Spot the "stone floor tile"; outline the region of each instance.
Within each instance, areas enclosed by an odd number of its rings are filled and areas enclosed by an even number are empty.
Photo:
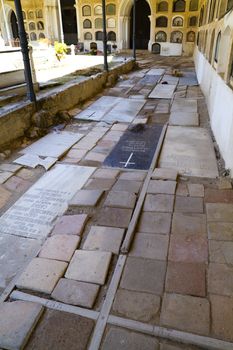
[[[173,210],[174,201],[174,197],[173,195],[157,194],[155,195],[151,194],[147,194],[146,197],[143,208],[143,211],[147,211],[166,212],[172,212]]]
[[[151,259],[162,260],[167,260],[168,250],[169,236],[167,235],[152,234],[142,233],[137,233],[135,237],[129,254],[130,256],[146,258]]]
[[[66,278],[86,282],[94,283],[102,285],[104,284],[107,276],[108,270],[110,263],[112,254],[108,252],[95,251],[91,251],[77,250],[74,255],[70,263],[65,275]]]
[[[223,295],[228,296],[233,296],[233,269],[232,265],[220,264],[215,263],[211,263],[209,264],[208,273],[208,293]]]
[[[186,183],[179,183],[177,184],[176,195],[179,196],[187,196],[189,195],[188,188]]]
[[[105,160],[106,156],[106,155],[96,152],[92,151],[90,152],[85,156],[85,160],[99,162],[103,163],[102,162]]]
[[[215,295],[211,295],[210,297],[212,316],[212,334],[214,337],[222,339],[228,341],[233,342],[233,298],[222,296]]]
[[[128,128],[128,124],[116,123],[118,124],[114,124],[111,129],[111,130],[118,131],[124,131]]]
[[[97,178],[112,179],[116,179],[120,171],[115,169],[100,168],[99,170],[98,168],[92,176],[92,178]]]
[[[212,262],[225,264],[229,264],[233,265],[233,242],[225,241],[221,241],[209,240],[209,261]]]
[[[30,181],[22,179],[22,178],[16,176],[12,176],[11,178],[7,180],[4,184],[5,188],[10,191],[20,193],[25,192],[32,184]]]
[[[209,188],[205,190],[205,202],[208,203],[233,203],[233,190],[223,190],[211,189]]]
[[[136,195],[133,193],[126,192],[122,191],[110,191],[108,194],[106,199],[104,203],[104,206],[115,207],[126,208],[133,209],[135,205],[136,199]]]
[[[38,175],[35,172],[35,171],[24,168],[23,168],[17,172],[17,177],[19,177],[25,180],[31,181]]]
[[[85,225],[88,219],[88,215],[84,214],[79,214],[77,215],[65,215],[59,218],[58,219],[54,228],[52,232],[52,235],[58,234],[75,235],[81,235],[83,231]]]
[[[207,231],[206,226],[206,215],[204,214],[198,214],[178,213],[173,213],[172,226],[172,233],[175,234],[186,234],[201,235],[206,236]]]
[[[54,235],[54,236],[47,238],[39,254],[39,257],[69,262],[74,252],[77,248],[80,240],[80,236],[70,235]]]
[[[37,291],[48,294],[51,294],[60,277],[62,276],[66,269],[68,264],[64,262],[53,260],[46,259],[42,258],[35,258],[31,260],[31,261],[24,271],[18,279],[16,283],[16,287],[23,289],[28,289]]]
[[[207,226],[208,232],[208,238],[210,239],[224,241],[233,241],[233,227],[232,223],[218,222],[209,222]]]
[[[173,195],[175,194],[176,186],[177,185],[176,181],[172,181],[156,180],[151,180],[149,183],[148,190],[147,188],[147,193],[156,194],[168,194]]]
[[[202,198],[194,197],[176,196],[175,203],[175,212],[192,213],[203,213],[203,200]]]
[[[72,350],[85,350],[87,347],[94,325],[94,321],[90,319],[85,318],[78,315],[68,313],[54,310],[47,309],[43,315],[39,324],[33,333],[25,349],[26,350],[41,350],[50,349],[63,350],[67,349]]]
[[[207,221],[211,221],[216,222],[220,221],[221,222],[233,222],[233,204],[219,203],[207,203],[206,206],[207,217]]]
[[[204,197],[204,186],[201,184],[189,184],[187,185],[188,187],[189,195],[192,197]]]
[[[6,182],[7,180],[13,176],[13,173],[12,172],[2,171],[0,169],[0,184],[2,184]]]
[[[104,192],[105,191],[99,190],[79,190],[69,202],[69,206],[92,206],[92,207],[96,206],[98,202],[102,196]]]
[[[176,181],[178,174],[178,172],[176,170],[167,168],[157,168],[153,171],[151,179],[152,178],[153,179],[163,180],[167,180]]]
[[[58,301],[68,304],[85,307],[90,308],[93,306],[100,288],[98,285],[90,283],[81,282],[64,278],[60,279],[51,295],[52,298]]]
[[[85,155],[87,152],[87,150],[81,149],[72,148],[66,155],[66,157],[76,159],[76,160],[78,159],[82,159]]]
[[[110,190],[114,183],[115,183],[115,179],[103,178],[95,178],[93,179],[89,179],[86,184],[85,187],[85,189],[94,190],[101,190],[105,191]]]
[[[115,191],[124,191],[132,193],[138,194],[142,184],[143,183],[139,181],[135,181],[125,180],[119,179],[115,184],[112,189]]]
[[[137,258],[133,257],[128,257],[121,280],[120,287],[124,289],[142,292],[146,292],[159,295],[163,294],[166,269],[166,262],[148,259]]]
[[[6,349],[23,349],[34,327],[38,321],[42,313],[43,309],[41,305],[35,303],[20,301],[15,301],[13,302],[5,302],[0,304],[0,347]]]
[[[130,209],[115,208],[105,207],[106,208],[102,208],[98,213],[98,216],[96,220],[97,224],[101,226],[106,226],[123,228],[127,228],[130,222],[131,216],[133,211]]]
[[[166,279],[166,284],[165,288],[166,292],[184,294],[203,297],[206,295],[206,284],[205,269],[206,267],[204,263],[187,263],[173,262],[169,262],[168,265]]]
[[[102,251],[111,252],[114,254],[118,254],[125,230],[120,228],[107,227],[99,226],[92,226],[84,243],[83,248],[85,250],[98,250]]]
[[[169,234],[171,225],[171,214],[169,213],[161,213],[143,212],[140,217],[138,227],[138,231],[148,233]]]
[[[200,236],[188,235],[171,235],[169,251],[169,258],[168,256],[169,261],[184,262],[193,262],[200,263],[208,261],[208,250],[207,239]]]
[[[153,337],[139,333],[134,332],[120,328],[110,327],[107,332],[102,345],[101,350],[111,350],[115,349],[120,350],[159,350],[159,344],[157,340]]]
[[[163,300],[162,304],[162,308],[160,320],[161,325],[184,331],[200,334],[207,335],[209,334],[210,320],[210,308],[209,301],[206,299],[198,297],[188,296],[176,294],[165,294]]]
[[[4,207],[7,203],[11,196],[11,192],[7,190],[1,185],[0,186],[0,209]]]
[[[137,171],[138,172],[134,171],[132,172],[126,171],[128,172],[123,171],[125,172],[121,172],[119,179],[123,180],[138,181],[144,181],[145,177],[146,177],[146,173],[145,172]]]
[[[153,323],[158,320],[158,318],[160,307],[160,297],[156,295],[152,294],[125,290],[123,289],[119,289],[116,294],[115,299],[113,305],[113,312],[123,317],[136,320],[142,322]]]

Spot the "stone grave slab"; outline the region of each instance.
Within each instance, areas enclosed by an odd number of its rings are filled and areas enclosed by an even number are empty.
[[[64,131],[61,132],[57,133],[51,133],[43,137],[29,146],[22,150],[20,153],[25,154],[31,154],[45,157],[49,157],[58,158],[62,156],[65,153],[76,143],[85,135]]]
[[[168,180],[167,181],[161,180],[150,180],[149,185],[147,191],[147,193],[156,194],[168,194],[173,195],[175,194],[176,186],[177,185],[176,181],[172,181]]]
[[[168,235],[164,235],[145,233],[137,233],[136,238],[135,236],[134,241],[131,249],[129,255],[131,256],[151,259],[162,260],[167,260],[168,246],[169,239]]]
[[[196,73],[194,72],[183,72],[183,77],[180,77],[179,81],[179,85],[192,86],[196,86],[198,85],[197,76],[196,78]]]
[[[159,76],[157,75],[161,76],[163,73],[164,75],[165,69],[161,68],[153,68],[149,70],[146,74],[147,75],[152,75]]]
[[[59,217],[55,224],[54,228],[52,232],[52,235],[80,235],[80,237],[82,233],[85,225],[88,219],[88,215],[86,214],[77,214],[75,215],[65,215],[61,217]]]
[[[150,95],[148,96],[149,98],[166,99],[170,99],[172,98],[176,88],[176,85],[162,84],[158,84],[152,91]]]
[[[155,168],[155,169],[152,174],[151,178],[157,180],[171,180],[176,181],[178,174],[174,169],[164,168]]]
[[[157,83],[161,76],[159,75],[155,75],[151,74],[151,75],[148,74],[144,76],[139,82],[140,84],[145,85],[155,85]]]
[[[169,119],[169,125],[186,126],[199,126],[199,118],[198,113],[194,112],[172,112]]]
[[[53,236],[48,238],[45,242],[39,254],[39,257],[44,258],[65,261],[69,262],[75,250],[76,250],[80,240],[80,236],[70,235],[55,235]]]
[[[165,74],[163,77],[163,78],[161,82],[162,83],[166,82],[171,85],[177,85],[179,81],[179,78],[168,74]]]
[[[173,126],[169,126],[166,135],[159,161],[159,167],[166,168],[172,168],[185,175],[192,176],[208,177],[213,178],[218,177],[218,168],[214,149],[212,141],[208,131],[202,128]]]
[[[92,167],[84,167],[73,165],[68,165],[60,164],[47,173],[38,181],[8,210],[4,213],[0,219],[0,234],[8,234],[36,239],[40,239],[47,236],[54,226],[54,220],[58,215],[62,215],[68,207],[68,202],[74,195],[86,182],[96,168]]]
[[[104,203],[104,206],[114,207],[127,208],[133,209],[135,205],[136,199],[136,195],[132,193],[121,191],[110,191],[108,194],[106,199]]]
[[[137,126],[132,128],[131,130],[127,130],[114,148],[104,161],[104,165],[112,167],[117,167],[127,169],[140,169],[144,170],[149,169],[156,148],[158,143],[159,139],[163,126],[158,124],[150,126],[144,125],[138,132],[133,130],[138,130]]]
[[[96,220],[98,225],[105,226],[116,227],[123,228],[127,228],[130,222],[131,217],[133,210],[129,209],[117,208],[107,207],[103,207],[98,213],[97,220]]]
[[[28,153],[29,154],[25,154],[15,160],[14,159],[14,163],[18,164],[32,168],[35,168],[40,165],[41,166],[45,168],[45,170],[47,170],[51,168],[56,162],[58,159],[59,158],[49,157],[41,157],[37,155]]]
[[[96,205],[100,199],[104,192],[105,191],[99,190],[79,190],[69,202],[69,206],[96,206]]]
[[[182,98],[178,98],[174,100],[171,107],[171,112],[179,112],[197,113],[197,100],[191,99]]]

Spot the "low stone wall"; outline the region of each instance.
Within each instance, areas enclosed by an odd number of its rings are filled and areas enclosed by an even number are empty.
[[[52,89],[48,92],[37,93],[37,101],[38,110],[44,110],[50,112],[48,113],[54,115],[61,111],[70,109],[76,105],[94,96],[102,90],[109,81],[115,81],[119,75],[128,73],[134,68],[135,62],[132,58],[125,62],[109,70],[109,72],[104,72],[90,77],[85,80],[78,83],[72,82],[67,83],[60,87]],[[13,141],[24,136],[25,132],[32,126],[31,118],[36,111],[35,106],[29,102],[22,102],[17,104],[9,110],[5,109],[2,113],[0,111],[0,149],[2,150],[10,146]]]

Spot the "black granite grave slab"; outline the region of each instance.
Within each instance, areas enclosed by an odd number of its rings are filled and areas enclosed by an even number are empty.
[[[163,126],[164,125],[148,125],[138,124],[134,126],[129,128],[123,135],[115,147],[105,160],[103,165],[110,167],[115,167],[127,169],[135,169],[146,170],[150,167],[159,139]]]

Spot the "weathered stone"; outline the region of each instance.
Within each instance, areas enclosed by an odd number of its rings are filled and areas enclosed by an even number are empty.
[[[105,191],[110,190],[113,185],[115,181],[115,179],[111,179],[107,178],[108,179],[102,178],[96,178],[88,180],[85,186],[85,189],[94,190],[101,190]]]
[[[132,211],[131,209],[113,208],[106,207],[101,209],[98,213],[97,221],[98,225],[105,226],[116,227],[123,228],[127,228],[131,219]]]
[[[39,257],[57,260],[65,261],[69,262],[80,241],[80,237],[79,236],[71,235],[55,235],[53,236],[48,238],[45,242],[39,254]]]
[[[170,232],[171,220],[171,214],[169,213],[161,213],[143,212],[141,215],[138,226],[138,231],[148,233],[168,234]]]
[[[99,286],[91,283],[80,282],[63,278],[60,279],[51,295],[52,298],[61,302],[68,304],[80,306],[90,308],[92,308],[99,290]]]
[[[217,222],[215,221],[226,222],[233,222],[233,204],[219,203],[207,203],[206,206],[207,216],[207,220],[210,221]]]
[[[111,129],[111,130],[120,131],[124,131],[128,128],[128,124],[117,123],[113,125]]]
[[[208,229],[208,238],[210,239],[224,241],[233,241],[233,227],[232,223],[222,222],[209,222],[207,227]]]
[[[139,191],[141,187],[142,183],[143,182],[138,181],[134,181],[126,180],[119,179],[115,184],[112,189],[115,191],[124,191],[132,193],[138,194]]]
[[[148,187],[147,191],[148,193],[157,194],[168,194],[172,195],[175,194],[176,186],[176,182],[174,181],[155,180],[151,180]]]
[[[69,206],[94,206],[97,204],[104,192],[105,191],[99,190],[79,190],[69,202]]]
[[[200,263],[208,261],[208,249],[207,240],[201,236],[189,235],[171,235],[169,251],[169,260],[179,262],[195,262]]]
[[[220,179],[219,177],[218,186],[219,190],[232,189],[231,179],[226,178],[222,177]]]
[[[88,218],[89,217],[85,214],[80,214],[76,215],[65,215],[61,217],[57,220],[56,224],[52,232],[52,235],[58,234],[67,235],[81,235],[85,225]]]
[[[5,186],[7,190],[14,192],[21,193],[26,191],[32,184],[32,183],[28,181],[23,179],[16,176],[13,176],[5,182],[4,186]]]
[[[106,155],[96,152],[92,151],[90,152],[85,156],[85,160],[94,161],[94,162],[98,162],[102,163],[105,160],[106,156]]]
[[[178,183],[176,193],[177,196],[188,196],[189,194],[187,184],[183,183]]]
[[[218,241],[210,240],[209,243],[209,258],[210,262],[222,263],[229,264],[233,265],[233,242],[226,241]]]
[[[55,310],[49,310],[48,308],[45,312],[39,324],[33,333],[25,349],[26,350],[34,349],[35,350],[40,350],[51,349],[62,350],[66,349],[73,350],[85,350],[89,341],[94,325],[94,321],[77,315],[59,311]]]
[[[209,264],[208,273],[208,293],[210,293],[228,296],[233,296],[233,268],[231,265],[212,263]]]
[[[151,234],[143,233],[137,233],[130,251],[130,256],[146,258],[153,259],[161,260],[165,260],[167,259],[168,249],[168,245],[169,239],[168,235]]]
[[[6,349],[23,349],[34,327],[38,321],[42,313],[43,309],[41,305],[29,302],[19,301],[13,302],[5,302],[0,304],[0,312],[1,316],[0,321],[0,347]]]
[[[222,339],[233,342],[233,299],[232,297],[228,297],[215,295],[211,295],[210,297],[212,316],[212,333],[214,337]]]
[[[104,203],[104,206],[115,207],[126,208],[133,209],[135,205],[136,199],[136,195],[133,193],[126,192],[122,191],[110,191]]]
[[[0,186],[0,209],[4,207],[7,203],[11,196],[11,192],[7,190],[1,185]]]
[[[165,294],[163,299],[161,315],[160,319],[161,325],[177,329],[184,331],[191,332],[199,334],[207,335],[209,334],[210,320],[210,307],[209,303],[207,299],[197,297],[180,295],[176,294]]]
[[[123,237],[124,233],[124,229],[110,227],[96,226],[92,226],[90,231],[84,243],[83,248],[85,250],[98,250],[102,251],[111,252],[114,254],[118,254]]]
[[[204,197],[204,186],[201,184],[188,184],[188,188],[189,194],[191,197]]]
[[[145,178],[146,174],[144,172],[138,171],[134,171],[132,172],[123,172],[121,173],[119,178],[122,180],[139,181],[143,181]]]
[[[117,175],[118,177],[119,171],[120,170],[111,169],[99,168],[101,169],[97,169],[95,173],[94,173],[92,177],[95,178],[114,179],[116,179]]]
[[[187,263],[173,262],[169,262],[167,271],[166,280],[166,291],[172,293],[186,294],[203,297],[206,295],[205,272],[205,264],[195,263]]]
[[[74,159],[79,160],[83,158],[87,152],[86,150],[73,148],[66,154],[66,157]]]
[[[203,213],[203,199],[201,198],[196,197],[192,197],[176,196],[175,203],[175,212],[192,213]]]
[[[154,322],[157,320],[160,307],[160,297],[156,295],[152,294],[125,290],[123,289],[119,289],[116,294],[116,296],[113,305],[113,311],[119,315],[127,318],[149,323]]]
[[[177,213],[173,213],[172,228],[172,233],[175,234],[190,234],[197,235],[199,234],[205,236],[206,234],[206,215],[204,214],[199,214]]]
[[[143,208],[143,211],[147,211],[166,212],[171,212],[173,211],[174,197],[173,195],[157,194],[155,195],[151,194],[147,194],[146,197]]]
[[[223,190],[209,189],[209,188],[205,190],[205,202],[208,203],[233,203],[233,190]]]
[[[33,290],[49,294],[52,292],[59,279],[65,271],[67,266],[67,263],[59,261],[52,260],[41,258],[34,258],[29,264],[19,278],[16,283],[17,288],[28,289]]]
[[[163,293],[165,276],[166,270],[166,263],[162,261],[153,260],[149,259],[145,259],[130,257],[127,260],[121,281],[120,286],[125,289],[129,290],[145,292],[161,295]]]
[[[104,284],[107,276],[109,266],[111,259],[111,253],[108,252],[92,251],[77,250],[74,255],[70,263],[65,275],[66,278],[86,282],[94,283],[102,285]]]
[[[27,169],[24,168],[20,170],[17,173],[17,177],[19,177],[25,180],[29,180],[29,181],[34,179],[36,175],[35,170],[34,171]]]

